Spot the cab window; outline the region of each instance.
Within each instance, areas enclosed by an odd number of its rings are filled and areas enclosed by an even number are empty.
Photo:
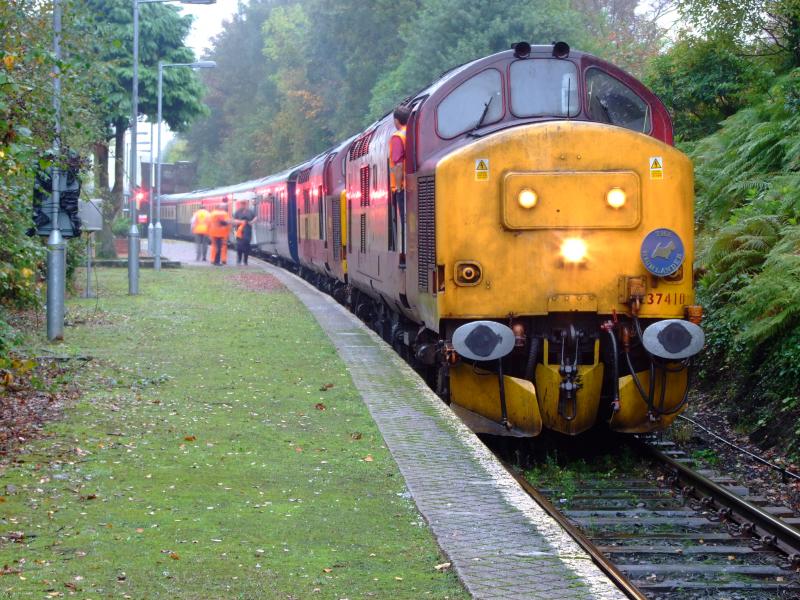
[[[482,126],[499,121],[503,115],[502,78],[500,72],[494,69],[487,69],[464,82],[455,89],[437,106],[437,129],[440,136],[447,139],[476,128],[479,124]]]
[[[577,116],[580,110],[578,91],[576,66],[570,61],[550,59],[529,59],[513,62],[510,67],[511,112],[518,117],[555,116]]]
[[[650,106],[627,86],[617,79],[597,68],[592,68],[586,71],[586,87],[589,117],[595,121],[615,125],[643,133],[649,133],[652,127]]]

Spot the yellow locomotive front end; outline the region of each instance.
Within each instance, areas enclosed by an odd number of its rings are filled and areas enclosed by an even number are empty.
[[[473,363],[463,360],[449,368],[451,402],[525,435],[536,435],[542,427],[568,434],[578,434],[603,419],[618,431],[643,432],[667,426],[684,406],[687,384],[686,355],[697,351],[699,328],[682,321],[693,308],[693,183],[691,162],[680,152],[650,136],[614,126],[583,121],[556,121],[515,126],[475,141],[446,156],[436,167],[436,266],[441,280],[435,303],[436,316],[447,337],[460,324],[482,319],[506,323],[515,333],[514,351],[507,357],[502,403],[496,382]]]

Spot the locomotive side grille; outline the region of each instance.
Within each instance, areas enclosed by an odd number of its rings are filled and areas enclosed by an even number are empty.
[[[338,261],[342,259],[340,255],[342,242],[341,237],[341,211],[334,201],[333,205],[332,216],[333,252],[334,260]]]
[[[303,183],[309,182],[311,168],[310,167],[308,168],[303,170],[299,173],[297,182],[302,184]]]
[[[435,176],[427,176],[418,178],[418,277],[419,291],[429,292],[429,274],[435,267],[436,256],[435,237]]]
[[[370,169],[369,165],[365,165],[360,168],[360,185],[361,193],[360,206],[365,207],[370,205]]]
[[[366,253],[366,214],[360,214],[360,253]]]
[[[368,132],[353,142],[350,148],[349,155],[349,160],[354,160],[363,156],[369,152],[369,146],[374,130]]]
[[[286,223],[286,205],[284,202],[284,198],[282,193],[281,193],[278,200],[279,208],[279,225],[284,226]]]

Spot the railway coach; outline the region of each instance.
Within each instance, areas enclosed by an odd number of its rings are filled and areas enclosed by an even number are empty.
[[[182,234],[195,207],[239,195],[254,200],[258,217],[254,242],[267,254],[275,255],[344,302],[414,364],[475,430],[528,437],[546,428],[573,436],[601,422],[620,432],[644,432],[667,427],[687,403],[689,359],[702,349],[701,308],[693,303],[693,182],[691,161],[674,147],[669,115],[657,97],[626,72],[589,54],[572,51],[564,42],[535,47],[521,41],[510,50],[475,60],[452,70],[403,103],[410,109],[405,148],[405,196],[393,193],[388,148],[395,126],[390,114],[340,145],[280,174],[234,186],[165,197],[164,207],[175,207],[175,232]]]

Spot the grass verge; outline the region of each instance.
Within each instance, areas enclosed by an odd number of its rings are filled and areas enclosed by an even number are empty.
[[[453,572],[434,570],[444,559],[406,491],[403,480],[376,427],[328,339],[294,296],[280,289],[256,292],[237,287],[229,270],[189,269],[142,273],[142,295],[128,297],[125,270],[100,270],[100,300],[71,300],[65,342],[53,349],[60,354],[93,356],[75,376],[85,396],[63,421],[49,425],[46,435],[4,466],[0,526],[0,597],[37,598],[68,596],[83,598],[466,598]]]

